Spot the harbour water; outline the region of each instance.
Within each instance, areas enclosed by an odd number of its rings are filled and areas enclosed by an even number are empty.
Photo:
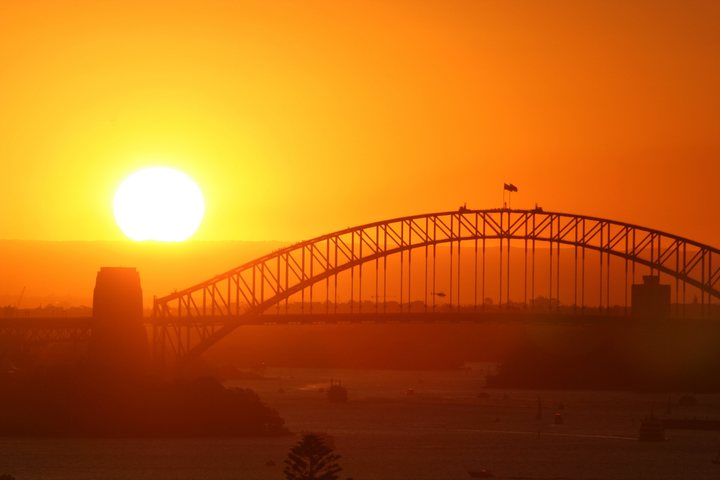
[[[262,379],[228,381],[228,385],[248,387],[258,392],[262,399],[278,410],[292,432],[321,431],[332,435],[344,469],[342,478],[365,479],[469,479],[468,471],[487,467],[499,479],[637,480],[714,479],[720,475],[720,465],[711,463],[720,448],[720,432],[669,430],[665,442],[638,442],[637,433],[642,417],[651,412],[678,417],[720,418],[720,395],[695,395],[697,406],[678,406],[679,394],[650,394],[626,392],[485,390],[483,386],[486,367],[478,365],[462,370],[408,371],[267,368]],[[289,448],[297,439],[297,435],[277,438],[103,439],[66,439],[0,438],[0,473],[11,473],[19,480],[149,479],[168,480],[282,479],[282,463]],[[341,380],[351,394],[349,403],[329,404],[324,393],[331,379]],[[555,413],[562,415],[563,425],[554,424]]]

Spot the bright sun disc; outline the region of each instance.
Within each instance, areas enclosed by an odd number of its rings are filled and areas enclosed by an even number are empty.
[[[125,179],[118,188],[114,198],[113,207],[116,223],[127,237],[136,241],[150,240],[154,241],[177,242],[185,240],[194,234],[202,220],[205,208],[204,198],[197,184],[187,175],[177,170],[164,167],[151,167],[136,172]]]

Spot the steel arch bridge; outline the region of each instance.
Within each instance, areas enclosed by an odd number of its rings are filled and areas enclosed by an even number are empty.
[[[720,250],[680,236],[627,223],[589,216],[534,210],[489,209],[476,211],[461,206],[459,210],[402,217],[345,229],[279,249],[192,287],[155,299],[153,311],[153,347],[157,358],[165,359],[170,356],[183,363],[196,357],[241,325],[269,322],[288,312],[291,297],[300,314],[337,313],[339,307],[351,313],[387,313],[391,303],[402,312],[416,311],[431,313],[438,311],[441,296],[444,311],[486,309],[486,287],[492,284],[500,306],[535,310],[536,288],[541,285],[553,308],[560,309],[561,275],[573,285],[565,293],[573,312],[611,311],[611,290],[624,280],[624,313],[628,312],[628,293],[637,268],[654,275],[664,275],[674,286],[675,316],[684,316],[688,291],[694,294],[701,316],[706,316],[720,297]],[[595,304],[591,309],[586,303],[586,269],[592,253],[598,282],[594,287]],[[496,249],[499,259],[492,280],[488,279],[486,254],[491,247]],[[449,273],[438,286],[439,248],[446,248],[442,261]],[[463,257],[472,259],[472,275],[461,275]],[[388,261],[391,257],[399,260],[399,268],[388,278]],[[544,272],[536,271],[536,259],[544,256]],[[349,284],[344,293],[337,280],[342,275]],[[399,300],[389,301],[388,286],[399,295]],[[511,301],[512,288],[522,294],[522,300]],[[520,286],[511,286],[511,276],[520,278]],[[561,253],[569,266],[561,269]],[[617,271],[611,276],[611,257]],[[517,264],[511,268],[511,255]]]

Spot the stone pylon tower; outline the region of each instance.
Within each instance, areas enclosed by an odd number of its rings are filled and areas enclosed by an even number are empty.
[[[93,330],[89,353],[90,366],[99,373],[124,377],[132,377],[149,373],[150,359],[147,334],[143,321],[142,291],[139,274],[135,268],[115,267],[102,267],[97,275],[93,298]]]

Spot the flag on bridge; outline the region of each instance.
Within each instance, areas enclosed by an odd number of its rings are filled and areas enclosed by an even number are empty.
[[[505,183],[504,186],[504,190],[511,192],[517,192],[518,190],[518,188],[513,184],[509,184]]]

